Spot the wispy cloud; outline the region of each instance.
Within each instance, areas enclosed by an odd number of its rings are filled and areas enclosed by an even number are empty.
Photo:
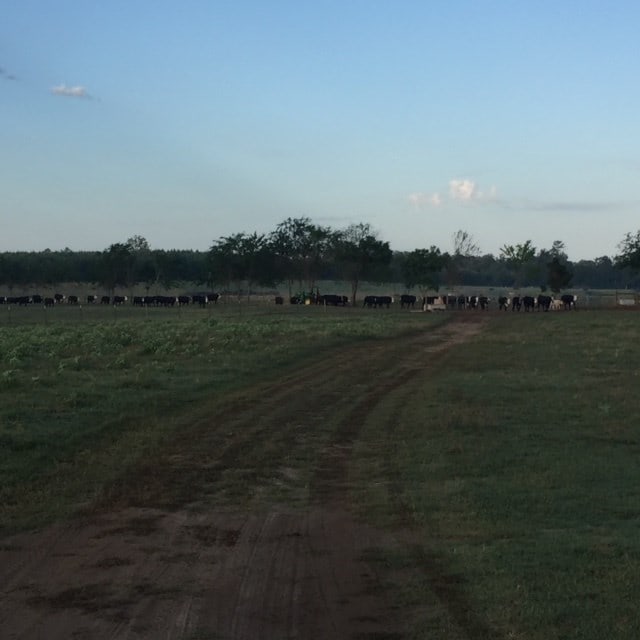
[[[629,203],[619,202],[597,202],[575,201],[555,201],[544,202],[525,201],[516,205],[522,209],[526,209],[543,212],[547,211],[552,212],[576,212],[580,213],[591,212],[603,212],[622,209],[627,207]]]
[[[442,205],[442,198],[439,193],[435,193],[413,192],[408,197],[410,204],[416,207],[427,206],[432,206],[436,207]]]
[[[64,84],[60,84],[55,86],[51,88],[51,93],[56,96],[76,98],[91,99],[92,97],[88,92],[85,87],[79,85],[77,86],[68,86]]]
[[[444,196],[437,192],[415,192],[408,195],[407,198],[410,204],[416,208],[431,207],[438,207],[449,202],[479,203],[486,202],[495,202],[497,199],[497,189],[493,186],[487,190],[481,190],[475,181],[464,178],[454,178],[449,181],[448,195]]]

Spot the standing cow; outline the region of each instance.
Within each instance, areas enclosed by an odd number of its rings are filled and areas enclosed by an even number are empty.
[[[376,296],[370,295],[370,296],[364,296],[363,307],[373,308],[384,307],[389,308],[393,301],[393,298],[390,296]]]
[[[553,299],[551,296],[540,294],[537,299],[537,307],[539,311],[541,309],[546,312],[550,309]]]
[[[330,306],[346,306],[348,302],[348,297],[343,295],[337,294],[317,294],[317,304],[321,305]]]
[[[402,294],[400,299],[401,303],[401,308],[407,307],[408,308],[414,308],[416,301],[416,296],[408,294]]]

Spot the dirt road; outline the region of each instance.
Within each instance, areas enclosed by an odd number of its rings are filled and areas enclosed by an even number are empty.
[[[155,467],[151,463],[81,519],[39,532],[0,540],[0,636],[4,639],[229,639],[386,639],[406,637],[407,616],[394,607],[384,579],[368,559],[371,550],[397,544],[392,531],[379,531],[357,518],[349,488],[349,460],[361,426],[383,397],[402,403],[402,388],[419,370],[435,368],[438,354],[478,332],[483,323],[462,313],[459,318],[435,330],[400,339],[358,345],[336,353],[319,354],[312,365],[238,395],[206,418]],[[287,500],[260,500],[260,486],[269,486],[270,493],[278,483],[287,488]],[[314,425],[330,420],[331,436],[314,442]],[[309,460],[306,474],[286,460],[294,453]],[[243,497],[234,502],[234,488],[243,487]],[[246,499],[247,486],[254,497]]]

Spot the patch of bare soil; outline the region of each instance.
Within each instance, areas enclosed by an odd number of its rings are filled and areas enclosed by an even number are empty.
[[[4,639],[254,639],[343,639],[375,640],[405,638],[407,619],[395,608],[387,584],[369,557],[370,550],[396,545],[391,532],[379,531],[356,518],[348,489],[347,477],[351,452],[361,426],[380,399],[398,391],[420,369],[432,366],[438,354],[478,332],[483,324],[476,314],[461,314],[455,320],[431,332],[322,355],[315,364],[253,390],[249,396],[209,418],[216,440],[202,432],[202,441],[189,449],[174,451],[162,473],[140,479],[140,491],[133,497],[120,494],[88,516],[38,532],[13,536],[0,541],[0,636]],[[266,434],[324,415],[330,409],[340,416],[332,442],[325,444],[312,473],[309,506],[263,505],[251,509],[220,507],[208,492],[221,474],[247,465],[253,448],[267,445]],[[448,584],[442,595],[456,601],[452,586]],[[457,615],[462,626],[471,622]],[[434,587],[442,576],[433,575]]]

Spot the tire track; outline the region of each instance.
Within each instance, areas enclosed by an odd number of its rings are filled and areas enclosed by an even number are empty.
[[[427,365],[418,365],[412,360],[402,360],[394,369],[393,375],[387,377],[377,385],[373,385],[358,401],[342,422],[334,440],[327,451],[327,456],[331,456],[332,464],[316,469],[312,495],[323,504],[344,501],[343,485],[346,481],[349,462],[355,440],[370,414],[374,412],[381,399],[394,395],[387,425],[389,433],[393,430],[396,416],[414,389],[408,383],[411,378],[434,365],[432,360],[427,359]],[[489,626],[476,614],[460,589],[459,577],[451,575],[441,558],[429,551],[427,546],[410,537],[405,540],[412,550],[416,565],[424,576],[433,592],[449,612],[459,628],[469,640],[499,640],[502,636]],[[467,323],[463,325],[458,323],[445,326],[422,345],[421,339],[415,342],[426,357],[442,353],[448,349],[467,340],[480,331],[484,323]],[[397,482],[391,482],[391,492],[401,516],[400,520],[405,525],[413,520],[404,507]],[[460,331],[461,326],[465,326],[465,330]]]
[[[162,637],[172,640],[205,637],[239,640],[403,638],[406,621],[398,618],[374,564],[366,560],[367,550],[390,544],[388,536],[358,520],[349,498],[348,467],[360,431],[382,398],[402,403],[404,386],[419,372],[434,366],[434,356],[474,335],[481,327],[480,320],[463,318],[421,334],[360,344],[319,356],[312,364],[234,395],[189,427],[143,470],[127,478],[85,521],[70,528],[23,537],[25,547],[38,549],[35,559],[22,572],[9,572],[5,587],[12,596],[0,608],[5,637],[30,640],[39,626],[47,625],[49,639],[76,637],[137,639]],[[310,502],[305,508],[262,502],[222,506],[216,492],[225,473],[258,463],[267,465],[246,476],[248,494],[260,487],[291,451],[312,446],[298,440],[300,431],[324,439],[309,472]],[[469,638],[484,637],[482,623],[463,614],[466,605],[455,584],[438,587],[447,570],[433,558],[416,556],[435,592],[449,603],[452,614]],[[270,467],[260,455],[267,447],[274,461]],[[95,567],[101,563],[106,567],[97,575]]]

